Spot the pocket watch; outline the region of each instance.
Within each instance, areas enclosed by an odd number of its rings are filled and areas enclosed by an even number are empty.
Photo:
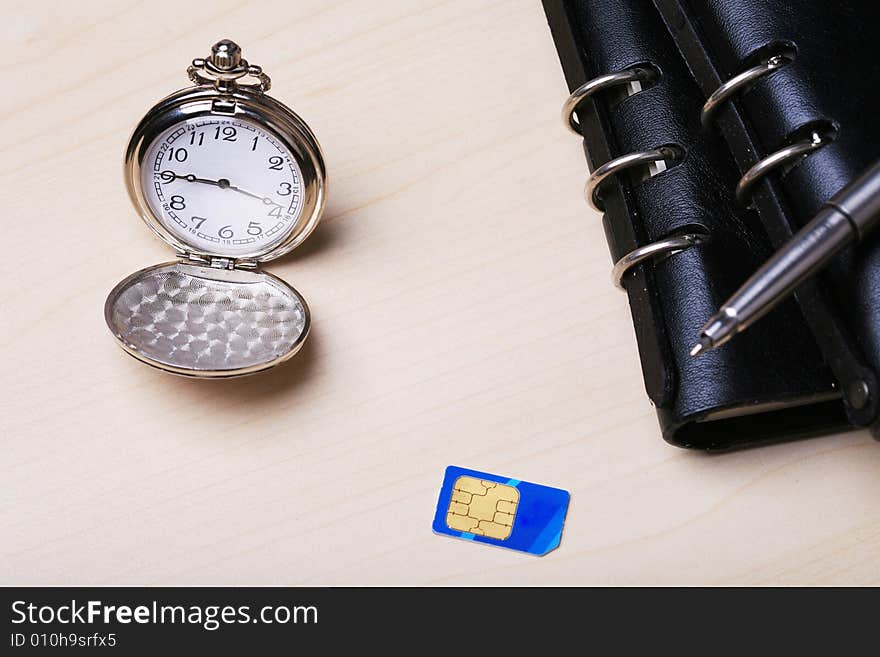
[[[249,65],[234,42],[225,39],[214,45],[208,59],[194,59],[187,73],[195,85],[173,93],[150,109],[134,130],[126,149],[124,169],[127,191],[142,219],[158,236],[176,250],[177,260],[138,270],[119,283],[107,297],[104,314],[110,330],[124,350],[141,361],[165,371],[185,376],[217,378],[247,375],[273,367],[292,357],[301,347],[309,332],[310,314],[304,298],[286,282],[260,269],[261,263],[282,256],[301,244],[317,226],[325,206],[326,176],[322,153],[315,137],[304,121],[286,106],[266,94],[271,81],[259,66]]]

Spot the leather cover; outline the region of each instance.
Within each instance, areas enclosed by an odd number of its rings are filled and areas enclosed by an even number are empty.
[[[595,76],[649,63],[661,71],[656,82],[621,100],[619,94],[601,92],[578,111],[590,169],[626,153],[675,144],[686,153],[681,162],[645,180],[618,174],[603,185],[604,227],[613,260],[638,246],[683,231],[704,230],[709,239],[662,261],[640,265],[625,279],[648,395],[657,408],[664,438],[675,445],[719,450],[757,442],[785,439],[874,422],[877,415],[877,372],[880,357],[880,233],[842,255],[828,273],[802,286],[795,297],[722,347],[695,359],[687,354],[704,322],[791,233],[809,220],[821,204],[880,156],[880,123],[872,109],[880,88],[880,67],[871,50],[880,10],[868,2],[805,0],[543,0],[569,89],[574,89]],[[750,207],[737,204],[732,193],[741,174],[758,160],[814,128],[836,132],[836,140],[781,172],[756,185]],[[794,62],[762,79],[718,111],[713,129],[700,129],[701,105],[717,86],[780,47],[795,49]],[[868,403],[853,392],[867,385]]]

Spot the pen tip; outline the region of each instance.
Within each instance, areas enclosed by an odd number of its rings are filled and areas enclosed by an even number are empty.
[[[712,346],[711,340],[706,337],[702,337],[699,342],[694,345],[690,351],[690,356],[695,357],[702,353],[708,349]]]

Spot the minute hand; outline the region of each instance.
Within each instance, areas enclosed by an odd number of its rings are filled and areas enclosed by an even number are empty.
[[[250,197],[260,200],[264,203],[268,205],[274,205],[283,208],[284,206],[272,200],[271,198],[258,195],[233,185],[229,185],[228,188],[232,190]]]
[[[230,184],[228,185],[228,189],[259,200],[263,200],[264,197],[258,195],[250,192],[241,188]]]

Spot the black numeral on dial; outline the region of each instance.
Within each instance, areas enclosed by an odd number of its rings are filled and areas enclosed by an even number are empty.
[[[280,189],[276,191],[276,195],[286,196],[292,194],[292,187],[291,183],[286,182],[282,182],[280,185]]]
[[[262,234],[262,229],[258,221],[252,221],[248,223],[247,234],[254,236],[258,236]]]
[[[184,148],[170,148],[168,151],[168,162],[183,162],[187,160],[188,156],[188,151]]]
[[[170,207],[175,210],[181,210],[186,208],[184,197],[179,195],[173,195],[170,200]]]
[[[226,226],[222,227],[218,230],[218,236],[224,239],[228,239],[233,237],[234,233],[232,229],[230,224]]]
[[[268,158],[269,166],[269,170],[282,170],[283,158],[279,156],[273,156]]]
[[[237,129],[231,126],[217,126],[215,133],[214,139],[233,142],[237,140]]]

